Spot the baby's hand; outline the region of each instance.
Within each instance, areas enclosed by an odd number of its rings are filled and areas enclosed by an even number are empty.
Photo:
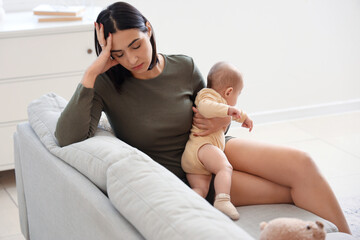
[[[237,108],[230,106],[228,109],[228,116],[230,116],[236,119],[241,119],[241,110],[240,112]]]
[[[253,122],[248,116],[244,121],[242,125],[242,127],[249,128],[249,132],[251,132],[253,128]]]

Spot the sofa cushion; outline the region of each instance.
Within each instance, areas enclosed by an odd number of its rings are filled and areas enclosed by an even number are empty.
[[[111,166],[108,171],[108,193],[110,200],[119,212],[129,220],[146,239],[231,239],[253,239],[249,234],[235,224],[232,220],[209,204],[206,200],[202,198],[182,182],[173,174],[144,154],[140,154],[135,156],[125,158]]]
[[[63,98],[53,93],[49,93],[31,102],[28,107],[28,115],[30,124],[41,141],[50,152],[72,166],[87,177],[97,186],[106,193],[106,173],[109,166],[115,162],[127,156],[136,155],[139,151],[118,139],[113,135],[111,131],[107,131],[111,128],[105,116],[102,116],[98,130],[93,137],[81,142],[76,143],[60,148],[54,134],[58,119],[63,109],[67,106],[67,101]]]

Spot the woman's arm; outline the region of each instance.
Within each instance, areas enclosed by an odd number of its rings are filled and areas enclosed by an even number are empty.
[[[112,36],[110,33],[108,38],[105,40],[103,32],[103,27],[98,24],[95,24],[96,31],[99,41],[102,45],[102,52],[86,71],[74,94],[59,118],[57,124],[55,134],[56,137],[60,146],[63,146],[84,140],[94,135],[100,118],[103,107],[103,102],[101,97],[97,95],[94,89],[95,81],[102,81],[103,76],[99,74],[102,74],[112,67],[118,64],[117,61],[113,60],[110,53],[112,40]]]
[[[198,110],[194,106],[193,109],[194,115],[193,120],[193,124],[197,127],[203,132],[194,135],[199,136],[206,136],[217,131],[221,129],[226,129],[229,125],[231,121],[231,117],[211,118],[206,118],[200,114]]]
[[[94,88],[86,88],[81,84],[79,84],[75,92],[65,108],[61,114],[58,120],[55,132],[55,136],[57,139],[60,146],[65,146],[77,142],[81,141],[93,136],[97,128],[98,123],[100,119],[103,106],[102,107],[102,102],[98,96],[96,96]]]

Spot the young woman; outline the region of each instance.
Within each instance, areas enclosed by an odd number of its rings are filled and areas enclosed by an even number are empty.
[[[153,29],[149,21],[134,7],[124,2],[118,2],[111,5],[100,13],[95,24],[95,46],[98,57],[86,71],[80,84],[59,119],[55,133],[61,147],[94,136],[102,111],[105,112],[117,137],[144,152],[186,182],[185,174],[181,168],[181,157],[188,139],[192,122],[203,131],[200,135],[207,135],[230,124],[230,119],[224,118],[205,119],[192,107],[197,92],[205,86],[202,76],[190,57],[179,55],[166,55],[157,53]],[[312,159],[305,153],[295,149],[228,137],[225,148],[225,153],[233,168],[231,191],[232,201],[235,206],[272,203],[293,203],[297,206],[310,211],[332,222],[343,232],[350,233],[347,223],[335,196],[327,182],[318,170]],[[208,198],[211,202],[214,196],[210,194]]]

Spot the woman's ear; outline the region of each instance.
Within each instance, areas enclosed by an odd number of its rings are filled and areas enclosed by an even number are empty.
[[[225,90],[225,94],[223,94],[227,97],[229,97],[233,91],[233,89],[234,88],[230,87]]]
[[[146,24],[147,30],[148,28],[147,32],[149,37],[151,37],[152,33],[152,29],[151,25],[147,20]]]

